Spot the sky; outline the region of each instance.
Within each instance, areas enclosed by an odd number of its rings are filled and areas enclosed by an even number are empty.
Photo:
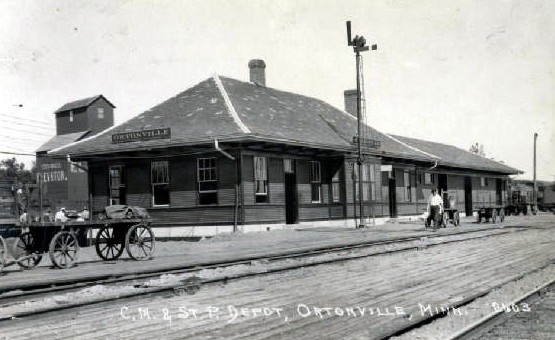
[[[525,172],[520,178],[531,179],[533,175],[533,135],[537,132],[537,175],[539,180],[555,180],[555,4],[549,0],[505,1],[441,0],[360,0],[269,0],[99,1],[0,0],[0,152],[31,153],[55,134],[54,111],[67,102],[103,93],[115,106],[115,120],[118,125],[216,73],[248,82],[248,60],[258,58],[266,60],[266,86],[322,99],[339,108],[343,108],[343,91],[356,87],[354,52],[347,44],[345,22],[351,20],[353,34],[363,35],[369,43],[378,43],[378,51],[364,52],[364,80],[369,124],[383,132],[449,144],[468,150],[476,142],[483,144],[487,156]],[[15,156],[30,166],[32,157]],[[1,160],[13,156],[0,153]]]

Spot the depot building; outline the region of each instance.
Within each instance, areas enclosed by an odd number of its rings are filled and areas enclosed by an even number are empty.
[[[365,124],[362,131],[364,162],[361,175],[356,164],[357,148],[356,91],[345,91],[345,111],[334,107],[321,100],[268,87],[265,83],[265,62],[253,59],[249,62],[250,82],[215,75],[159,104],[126,122],[109,128],[92,136],[48,151],[50,157],[69,157],[72,162],[87,162],[88,182],[94,214],[109,204],[124,204],[146,207],[153,218],[155,226],[180,226],[199,227],[196,232],[231,230],[235,224],[244,229],[291,224],[326,224],[355,226],[354,216],[360,216],[358,200],[362,198],[365,219],[381,219],[419,214],[425,210],[432,187],[438,187],[445,196],[454,197],[461,212],[468,215],[479,206],[506,203],[506,183],[508,175],[519,173],[516,169],[453,146],[383,133]],[[362,197],[359,197],[359,175],[362,183]]]

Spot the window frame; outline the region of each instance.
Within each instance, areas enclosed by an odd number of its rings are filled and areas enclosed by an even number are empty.
[[[69,122],[72,123],[74,122],[74,115],[73,110],[70,110],[69,113]]]
[[[164,160],[160,161],[151,161],[150,172],[151,176],[150,180],[151,192],[151,203],[152,207],[166,207],[170,206],[171,201],[170,190],[170,168],[168,160]],[[168,203],[156,204],[156,198],[155,196],[156,192],[155,188],[160,186],[165,186],[168,193]],[[159,182],[154,182],[154,170],[156,164],[165,164],[165,181]]]
[[[340,203],[341,201],[341,169],[338,169],[336,173],[334,175],[331,180],[331,202],[334,203]]]
[[[412,191],[411,174],[410,170],[404,170],[403,174],[404,200],[406,202],[412,202]]]
[[[217,157],[198,157],[197,160],[197,183],[198,205],[204,206],[209,205],[218,205],[218,186],[219,184],[217,168]],[[214,188],[210,189],[203,188],[204,183],[212,183],[214,186]],[[205,203],[203,201],[205,197],[212,197],[215,202]],[[206,161],[210,162],[206,167]]]
[[[264,156],[254,156],[253,159],[254,181],[253,183],[255,199],[255,203],[269,203],[269,192],[268,169],[268,158]],[[261,183],[264,191],[258,192],[259,186]],[[260,163],[261,169],[257,169],[257,167]]]
[[[125,178],[124,169],[125,169],[124,165],[113,165],[108,167],[108,186],[109,194],[108,198],[110,207],[112,205],[117,205],[125,203],[125,198],[122,203],[122,194],[121,189],[126,187],[125,184]],[[113,170],[118,170],[118,175],[120,176],[114,177],[112,176]],[[113,184],[113,179],[119,179],[119,184]],[[113,196],[113,192],[117,192],[117,197]]]
[[[104,119],[105,117],[104,112],[105,114],[104,108],[102,107],[98,107],[97,110],[97,118],[100,119]]]
[[[309,182],[311,186],[311,203],[322,203],[321,180],[321,162],[317,161],[309,161]],[[318,199],[316,201],[314,195],[317,192]]]
[[[425,172],[424,175],[424,185],[434,185],[436,182],[436,178],[435,173]]]

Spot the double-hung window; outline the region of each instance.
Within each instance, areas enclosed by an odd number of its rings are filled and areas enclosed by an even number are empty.
[[[340,184],[340,171],[338,170],[332,178],[332,183],[331,187],[332,191],[332,202],[336,203],[341,201]]]
[[[110,195],[109,204],[114,205],[125,204],[125,191],[124,168],[121,164],[117,166],[109,166],[109,187]]]
[[[362,164],[361,167],[362,174],[360,180],[362,183],[362,189],[363,201],[376,200],[375,173],[375,164]],[[355,183],[355,195],[357,202],[359,199],[359,168],[357,163],[353,163],[353,167]]]
[[[370,196],[371,200],[376,200],[376,172],[376,164],[369,164],[368,171],[369,171],[370,189]]]
[[[406,202],[412,202],[412,189],[410,172],[407,170],[405,170],[404,175],[404,197]]]
[[[267,157],[254,157],[254,174],[255,196],[255,203],[264,203],[268,202],[268,190],[267,161]]]
[[[98,108],[97,109],[97,113],[98,119],[104,119],[104,108],[100,107]]]
[[[311,187],[311,199],[312,203],[321,203],[321,171],[320,162],[316,161],[309,161],[309,180]]]
[[[426,185],[430,185],[435,183],[435,174],[426,172],[425,174],[424,172],[424,184]]]
[[[169,181],[169,166],[168,161],[152,161],[151,164],[151,175],[152,197],[152,206],[167,206],[170,204]]]
[[[198,185],[199,203],[200,205],[217,204],[218,202],[218,190],[217,167],[216,160],[215,156],[210,158],[197,158],[197,175]]]

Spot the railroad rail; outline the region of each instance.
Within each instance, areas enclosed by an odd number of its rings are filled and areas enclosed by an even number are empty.
[[[85,280],[55,287],[47,287],[43,285],[30,290],[18,292],[12,291],[4,292],[0,297],[0,309],[27,301],[32,297],[36,300],[60,293],[65,293],[100,284],[117,286],[128,283],[137,289],[131,292],[97,299],[85,302],[71,303],[10,314],[0,317],[0,324],[10,320],[82,306],[120,299],[130,298],[147,294],[154,294],[172,292],[179,294],[196,292],[201,286],[259,275],[264,275],[307,267],[335,263],[368,257],[421,249],[428,247],[436,246],[497,236],[513,232],[525,232],[528,228],[518,227],[495,228],[474,230],[453,234],[433,234],[426,237],[416,236],[384,241],[363,242],[355,244],[335,246],[260,257],[252,257],[236,260],[209,264],[201,266],[185,266],[174,270],[154,271],[137,275],[106,278],[99,280]],[[194,277],[172,284],[160,286],[151,286],[145,285],[145,280],[165,274],[183,274],[194,273],[204,269],[211,269],[249,264],[255,261],[279,262],[277,261],[314,257],[313,262],[289,264],[257,272],[250,272],[204,280]],[[409,243],[410,241],[415,243],[391,249],[372,251],[372,247]],[[338,256],[317,258],[332,253],[340,253],[347,252],[343,256]],[[370,252],[355,254],[351,253],[351,250],[361,250],[366,249]]]
[[[497,328],[506,329],[506,323],[518,312],[516,309],[525,304],[532,307],[532,303],[540,299],[542,294],[547,291],[553,292],[555,288],[555,279],[529,292],[524,294],[510,303],[495,310],[480,320],[466,327],[450,337],[450,340],[462,340],[479,339],[487,333]],[[524,338],[533,338],[531,333],[530,337],[525,334],[518,334]],[[528,332],[531,330],[529,329],[521,329],[520,331]]]

